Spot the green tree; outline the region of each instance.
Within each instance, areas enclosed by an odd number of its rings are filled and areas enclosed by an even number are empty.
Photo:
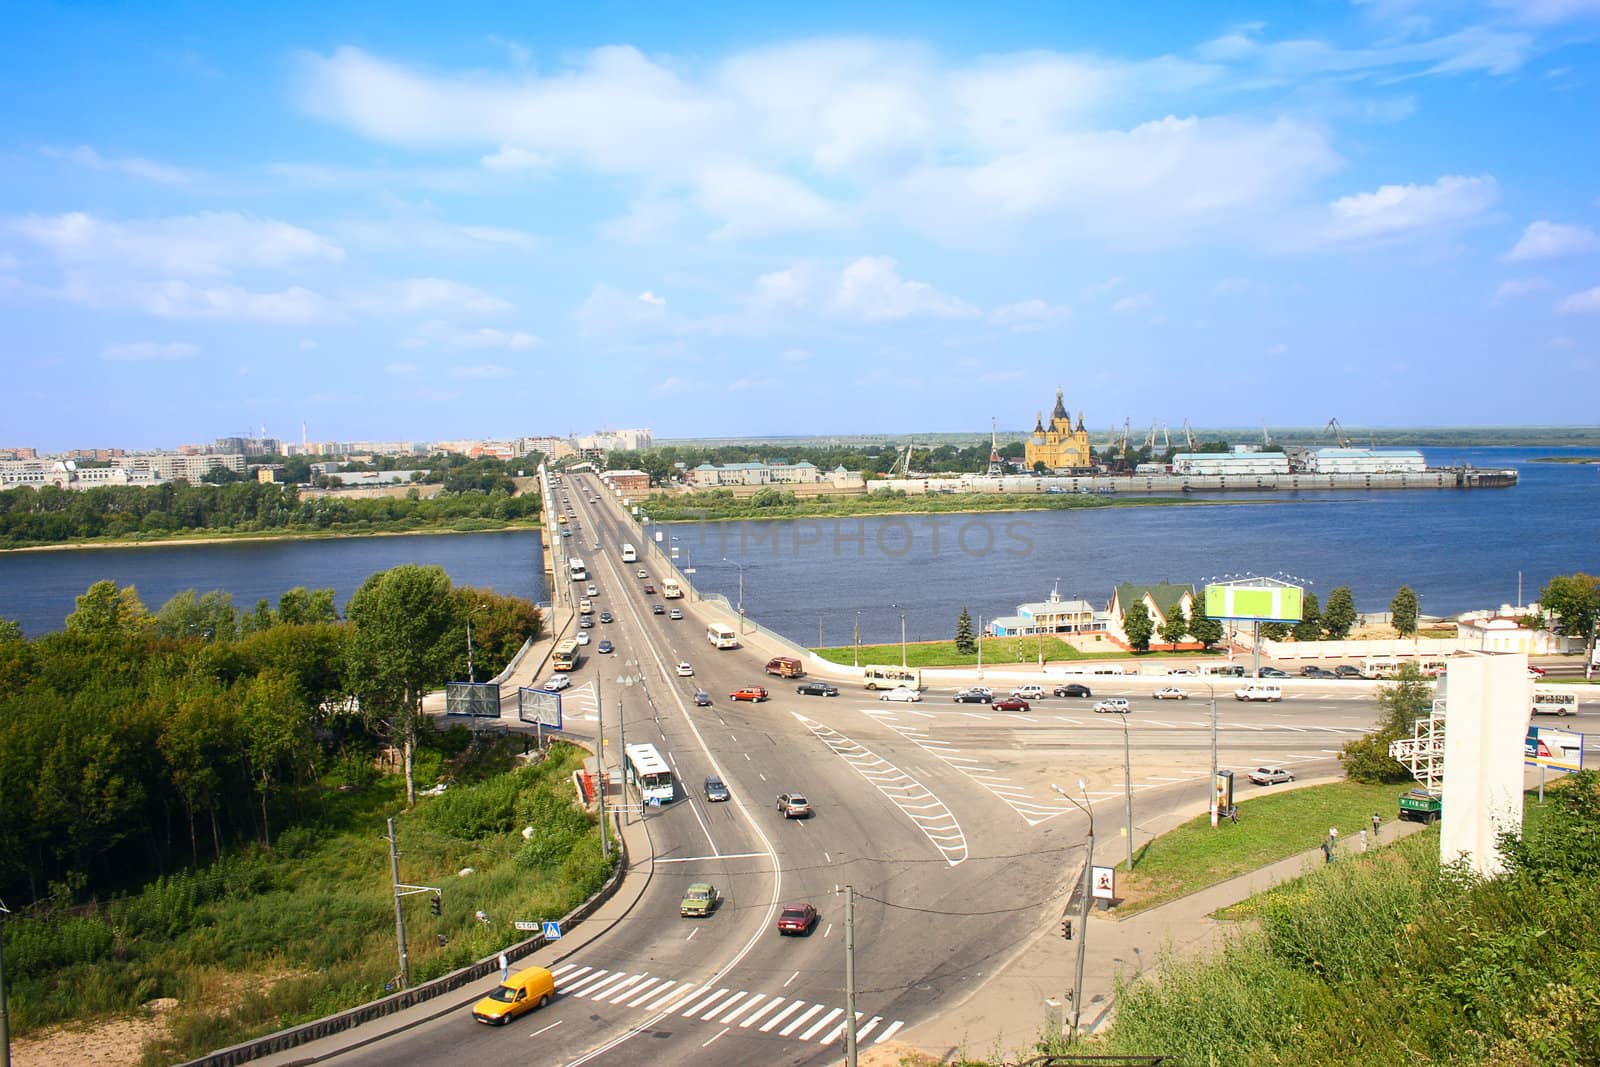
[[[1584,770],[1566,776],[1549,794],[1550,802],[1540,819],[1502,833],[1498,842],[1509,872],[1528,875],[1541,884],[1581,877],[1593,878],[1600,870],[1600,771]]]
[[[1263,640],[1282,641],[1288,637],[1292,629],[1290,624],[1282,622],[1264,622],[1259,625],[1259,634]]]
[[[1126,609],[1123,628],[1130,647],[1136,651],[1147,653],[1153,633],[1153,621],[1146,606],[1141,599]]]
[[[1209,617],[1206,612],[1203,595],[1194,600],[1189,622],[1189,632],[1208,650],[1222,639],[1223,628],[1220,622]]]
[[[1408,637],[1415,634],[1418,627],[1419,605],[1416,593],[1407,585],[1402,585],[1391,602],[1390,608],[1392,623],[1400,637]]]
[[[262,672],[249,682],[240,703],[239,724],[245,759],[260,805],[262,844],[271,844],[268,808],[268,797],[279,788],[283,779],[292,772],[297,756],[309,742],[309,723],[304,713],[303,701],[289,676],[270,669]]]
[[[968,608],[964,606],[959,616],[954,640],[956,651],[962,654],[974,654],[977,649],[976,641],[974,635],[972,619]]]
[[[19,623],[9,618],[0,617],[0,644],[11,642],[19,642],[23,640],[24,635]]]
[[[1554,626],[1557,632],[1583,641],[1586,655],[1585,662],[1592,663],[1596,641],[1596,631],[1600,621],[1600,578],[1581,573],[1554,577],[1540,591],[1540,606],[1554,617]]]
[[[154,617],[155,631],[162,636],[180,639],[194,637],[209,641],[232,641],[238,632],[237,615],[230,594],[217,589],[200,596],[191,588],[176,594],[158,609]]]
[[[1291,628],[1297,641],[1315,641],[1320,639],[1322,634],[1322,625],[1318,600],[1314,593],[1308,590],[1303,594],[1302,619]]]
[[[454,632],[457,612],[448,575],[439,567],[407,564],[370,576],[349,600],[346,614],[354,629],[346,647],[349,689],[358,697],[364,716],[382,721],[402,755],[408,806],[415,806],[415,788],[413,768],[414,748],[421,725],[421,701],[427,690],[444,682],[453,651],[443,639]]]
[[[1346,640],[1353,627],[1357,616],[1352,592],[1348,586],[1341,585],[1330,592],[1323,614],[1323,627],[1328,638],[1332,640]]]
[[[119,587],[112,580],[103,580],[92,584],[84,594],[76,598],[75,611],[65,619],[68,632],[101,635],[126,634],[145,628],[150,624],[150,617],[134,586]]]
[[[1347,743],[1341,750],[1339,758],[1349,779],[1370,783],[1403,782],[1411,779],[1410,771],[1388,754],[1391,742],[1413,738],[1415,724],[1430,714],[1435,688],[1422,675],[1415,663],[1402,665],[1393,683],[1380,688],[1378,698],[1382,719],[1377,729]]]
[[[1170,646],[1176,646],[1189,633],[1189,621],[1182,612],[1181,608],[1176,607],[1163,623],[1160,629],[1161,640]]]

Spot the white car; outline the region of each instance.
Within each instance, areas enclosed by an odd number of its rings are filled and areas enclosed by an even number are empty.
[[[1156,690],[1152,695],[1154,699],[1161,700],[1166,700],[1171,699],[1182,700],[1187,699],[1188,695],[1186,691],[1180,688],[1173,686],[1168,686]]]
[[[880,696],[880,701],[910,702],[920,702],[922,698],[920,691],[904,686],[900,686]]]
[[[1249,779],[1253,784],[1264,785],[1285,783],[1294,781],[1294,775],[1286,769],[1274,767],[1259,767],[1249,773]]]
[[[648,575],[647,571],[643,569],[639,569],[637,572],[637,577],[640,579],[647,579]]]
[[[550,692],[558,692],[569,687],[571,683],[570,678],[565,674],[556,674],[547,680],[543,686],[543,690]]]
[[[597,585],[591,584],[587,586],[586,595],[591,598],[599,596]]]
[[[694,675],[694,669],[692,665],[686,661],[680,661],[676,667],[677,676],[684,677],[690,677]]]
[[[1168,674],[1172,676],[1194,676],[1198,673],[1194,668],[1188,667],[1175,667],[1168,670]]]
[[[1041,700],[1045,698],[1046,694],[1042,686],[1035,684],[1025,684],[1014,689],[1011,695],[1027,700]]]
[[[580,630],[575,639],[579,645],[588,645],[591,640],[591,636],[589,630]]]
[[[1130,705],[1128,700],[1124,698],[1108,698],[1100,701],[1095,705],[1093,710],[1097,713],[1108,713],[1127,714],[1130,710]]]

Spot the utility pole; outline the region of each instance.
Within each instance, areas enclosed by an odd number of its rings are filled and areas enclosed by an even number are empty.
[[[1125,793],[1126,815],[1128,845],[1127,850],[1127,860],[1128,872],[1132,872],[1134,865],[1134,839],[1133,800],[1131,786],[1131,754],[1127,716],[1120,716],[1123,725],[1125,756]]]
[[[400,989],[409,987],[409,965],[402,902],[401,884],[399,881],[397,852],[394,825],[394,820],[391,816],[387,821],[388,839],[393,885],[397,943],[400,972]]]
[[[976,641],[977,647],[977,668],[979,681],[982,682],[982,665],[983,647],[984,625],[983,618],[980,613],[978,621],[978,628]]]
[[[610,856],[606,809],[606,796],[608,780],[604,757],[604,747],[605,743],[604,732],[603,706],[598,678],[595,682],[596,695],[597,739],[596,759],[599,772],[598,795],[601,826],[602,850],[603,859]]]
[[[855,648],[854,661],[854,666],[860,667],[860,622],[861,612],[858,608],[856,612],[856,620],[854,634],[854,644]]]
[[[856,986],[854,960],[854,886],[848,883],[845,887],[845,938],[846,960],[846,1067],[858,1067],[857,1035]]]
[[[1054,783],[1050,784],[1050,789],[1084,812],[1088,820],[1088,830],[1085,863],[1081,888],[1082,897],[1079,924],[1075,979],[1073,988],[1072,1037],[1078,1039],[1080,1026],[1087,936],[1091,894],[1091,885],[1094,845],[1094,820],[1092,805],[1088,801],[1085,781],[1080,778],[1077,785],[1085,801],[1081,803]]]
[[[466,623],[466,636],[469,676],[469,683],[475,683],[475,677],[473,653],[472,630],[472,621],[469,613]]]
[[[906,613],[903,609],[900,613],[900,617],[902,632],[902,666],[904,669],[907,665],[907,647],[906,624]]]
[[[1210,698],[1210,737],[1211,759],[1211,777],[1208,789],[1210,796],[1210,817],[1212,828],[1219,826],[1219,811],[1216,785],[1218,769],[1217,736],[1217,712],[1214,685],[1210,683],[1206,683]]]

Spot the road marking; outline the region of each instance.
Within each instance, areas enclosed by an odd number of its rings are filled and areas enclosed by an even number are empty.
[[[726,995],[730,991],[726,988],[721,988],[707,996],[703,997],[690,1007],[679,1013],[684,1017],[692,1016],[708,1004],[712,1003]]]
[[[766,857],[767,853],[753,852],[743,853],[724,854],[718,853],[708,856],[656,858],[654,864],[684,863],[749,858],[761,858]]]
[[[867,1037],[870,1033],[882,1020],[882,1016],[875,1016],[863,1025],[858,1027],[857,1032],[857,1040],[858,1044]]]
[[[715,1015],[737,1004],[749,995],[747,991],[740,991],[735,993],[733,997],[709,1010],[704,1014],[699,1017],[704,1021],[710,1019]]]
[[[833,1030],[828,1032],[826,1036],[821,1039],[823,1044],[831,1044],[842,1037],[848,1025],[848,1016],[843,1020],[837,1023]],[[855,1019],[858,1023],[865,1013],[857,1011]],[[858,1030],[857,1038],[859,1043],[860,1035]]]
[[[785,1002],[785,997],[773,997],[761,1009],[746,1016],[743,1021],[739,1024],[741,1028],[749,1028],[763,1017],[774,1010],[781,1004]]]
[[[575,995],[582,995],[582,988],[590,986],[594,982],[603,978],[606,974],[613,973],[606,970],[597,970],[585,977],[582,981],[573,983],[569,988],[563,991]]]
[[[824,1005],[818,1004],[813,1006],[803,1014],[779,1031],[780,1036],[786,1037],[803,1025],[813,1016],[824,1010]]]
[[[912,776],[838,731],[794,712],[796,719],[868,781],[918,827],[952,867],[964,862],[969,855],[966,841],[953,814],[935,795]],[[929,828],[937,828],[941,833],[936,837]],[[939,805],[931,810],[923,801]]]
[[[742,1006],[723,1015],[719,1022],[727,1024],[732,1024],[735,1018],[754,1009],[767,995],[758,993],[753,995],[753,999],[746,1001]]]
[[[682,985],[671,994],[651,1003],[648,1007],[648,1011],[655,1012],[659,1006],[670,1001],[668,1006],[660,1008],[660,1013],[664,1015],[671,1014],[695,995],[697,990],[703,993],[703,987],[698,987],[692,984]]]
[[[800,972],[797,970],[792,974],[788,980],[786,980],[783,987],[786,988],[797,978]]]
[[[897,1020],[885,1029],[883,1033],[879,1035],[874,1043],[881,1043],[889,1039],[903,1027],[903,1022]]]
[[[763,773],[757,772],[762,781],[765,782],[767,781],[766,777]]]
[[[724,1027],[721,1031],[703,1043],[701,1047],[705,1048],[729,1031],[729,1028]]]
[[[553,976],[561,980],[566,972],[573,969],[577,965],[572,963],[567,963],[552,971]],[[577,969],[573,977],[580,975],[590,970],[590,967],[584,966]]]
[[[825,862],[831,865],[832,861],[831,858],[831,854],[825,850],[824,854],[825,858]]]
[[[844,1013],[844,1008],[834,1008],[821,1019],[799,1035],[801,1041],[808,1041],[827,1026],[836,1018]]]
[[[690,942],[694,938],[699,931],[700,927],[696,926],[691,932],[685,940]]]
[[[744,752],[744,758],[748,761],[753,762],[749,754]]]
[[[660,984],[662,979],[658,977],[652,977],[610,1002],[617,1003],[626,998],[631,997],[628,1003],[629,1008],[635,1006],[651,995],[649,991]]]
[[[770,1031],[790,1015],[804,1006],[804,1002],[794,1000],[787,1008],[760,1027],[760,1032],[765,1033]]]
[[[616,1004],[638,993],[640,981],[647,976],[642,972],[621,985],[607,991],[603,996],[609,1003]]]
[[[693,797],[687,798],[689,808],[694,815],[701,828],[714,855],[721,855],[710,833],[709,828],[701,816]],[[654,862],[663,862],[659,860]]]
[[[827,926],[823,935],[824,939],[828,937],[831,931],[833,924],[830,922]]]
[[[530,1034],[529,1037],[536,1037],[560,1025],[563,1020],[558,1020]]]
[[[608,995],[627,983],[629,976],[624,972],[618,972],[609,979],[585,990],[583,995],[593,997],[597,999]],[[642,974],[633,977],[638,978],[643,976]]]
[[[673,753],[669,749],[668,756],[669,760],[671,761],[674,767],[677,767],[677,762]]]

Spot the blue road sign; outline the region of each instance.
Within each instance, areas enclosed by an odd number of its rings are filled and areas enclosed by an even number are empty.
[[[547,921],[543,923],[543,937],[548,941],[558,940],[562,937],[562,933],[560,923],[556,921]]]

